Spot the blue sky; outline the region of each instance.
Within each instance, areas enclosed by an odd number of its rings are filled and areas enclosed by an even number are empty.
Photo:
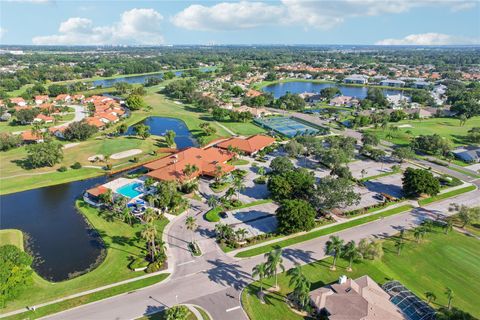
[[[338,0],[324,1],[286,0],[276,1],[126,1],[65,1],[43,0],[0,0],[0,24],[1,44],[66,44],[70,45],[131,44],[157,45],[162,44],[399,44],[436,45],[459,44],[480,44],[480,0],[446,0],[442,1],[428,0]]]

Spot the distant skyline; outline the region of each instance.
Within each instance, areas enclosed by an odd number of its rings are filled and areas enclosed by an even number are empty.
[[[0,44],[47,45],[113,45],[224,44],[295,44],[424,45],[480,45],[480,1],[464,0],[437,1],[433,0],[352,0],[314,1],[292,0],[270,1],[75,1],[32,0],[0,0]]]

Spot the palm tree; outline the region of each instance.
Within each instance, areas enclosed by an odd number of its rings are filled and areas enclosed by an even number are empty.
[[[326,250],[327,254],[333,254],[334,258],[332,266],[331,265],[331,270],[335,270],[336,268],[336,263],[337,257],[341,255],[344,243],[344,241],[337,236],[330,236],[329,241],[327,241],[326,246]]]
[[[431,219],[426,219],[422,224],[422,225],[425,230],[425,232],[431,232],[433,228],[434,223],[433,222]]]
[[[423,228],[419,227],[415,228],[413,233],[414,237],[415,238],[417,243],[419,243],[421,239],[422,238],[424,233]]]
[[[154,209],[150,208],[147,208],[145,212],[142,217],[145,223],[150,224],[151,224],[157,219],[157,215]]]
[[[207,203],[212,209],[216,208],[218,203],[218,199],[214,196],[213,195],[208,198]]]
[[[308,303],[309,297],[310,288],[311,284],[302,272],[302,268],[298,265],[294,268],[290,269],[287,273],[290,277],[289,286],[293,286],[294,290],[292,294],[293,296],[298,302],[302,308]]]
[[[429,292],[425,292],[425,296],[427,297],[427,303],[429,303],[430,305],[431,302],[436,300],[436,296],[433,292],[427,291]]]
[[[354,241],[352,240],[347,243],[343,248],[343,257],[344,257],[349,260],[349,266],[347,267],[347,271],[352,271],[352,267],[353,261],[357,260],[362,258],[362,256],[356,245]]]
[[[445,293],[447,295],[448,301],[448,306],[447,306],[450,311],[451,308],[451,303],[454,296],[453,290],[452,289],[447,287]]]
[[[194,164],[186,164],[183,170],[184,175],[187,176],[188,180],[191,180],[191,176],[197,171],[200,169]]]
[[[454,221],[452,217],[448,217],[445,221],[445,225],[444,223],[443,227],[445,230],[445,234],[449,234],[447,233],[453,229],[453,223]]]
[[[185,224],[188,230],[192,231],[192,239],[191,243],[193,244],[194,233],[198,226],[196,222],[196,219],[192,216],[188,216],[185,221]]]
[[[124,222],[130,225],[132,224],[132,216],[131,212],[129,208],[125,207],[122,211],[122,217]]]
[[[246,229],[242,228],[241,228],[237,230],[236,229],[235,233],[237,237],[238,240],[240,241],[244,241],[246,236],[248,233]]]
[[[245,189],[245,185],[242,178],[240,177],[236,177],[233,182],[233,184],[237,194],[237,199],[239,199],[239,195],[240,191],[241,191]]]
[[[252,269],[252,277],[254,278],[258,277],[259,278],[260,286],[259,296],[263,301],[263,281],[267,275],[268,274],[267,267],[265,263],[261,263],[257,265]]]
[[[285,269],[285,268],[283,264],[282,251],[281,247],[277,249],[275,249],[264,255],[267,259],[266,265],[267,267],[267,271],[269,275],[274,275],[275,277],[275,287],[278,288],[278,268],[280,268],[284,273]]]
[[[265,167],[261,166],[258,168],[258,174],[262,176],[266,174],[266,170]]]
[[[216,165],[215,168],[214,174],[215,182],[220,182],[220,180],[222,177],[224,173],[222,167],[220,165]]]
[[[404,242],[400,239],[396,239],[395,242],[395,246],[397,249],[397,255],[400,255],[401,251],[402,250],[404,246]]]
[[[156,246],[155,242],[157,235],[157,231],[155,225],[151,224],[146,224],[145,228],[142,230],[141,235],[143,239],[147,241],[147,246],[151,259],[151,261],[155,261],[156,253]]]

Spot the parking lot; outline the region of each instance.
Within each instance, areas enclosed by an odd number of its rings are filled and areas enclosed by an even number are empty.
[[[365,182],[366,188],[371,191],[377,193],[385,193],[397,198],[403,197],[402,184],[402,180],[403,174],[399,173],[397,174],[389,175]]]
[[[221,221],[231,226],[236,230],[243,228],[246,229],[248,233],[247,238],[259,235],[260,234],[272,232],[276,230],[277,226],[277,220],[275,216],[275,212],[278,207],[275,203],[267,203],[241,209],[229,211],[227,213],[227,217]]]

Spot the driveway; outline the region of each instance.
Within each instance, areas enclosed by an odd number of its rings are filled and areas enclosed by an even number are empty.
[[[227,212],[227,218],[223,219],[222,222],[226,223],[233,227],[235,230],[242,229],[246,229],[248,233],[247,238],[275,231],[277,227],[277,220],[275,216],[275,212],[279,206],[271,202],[259,205]]]

